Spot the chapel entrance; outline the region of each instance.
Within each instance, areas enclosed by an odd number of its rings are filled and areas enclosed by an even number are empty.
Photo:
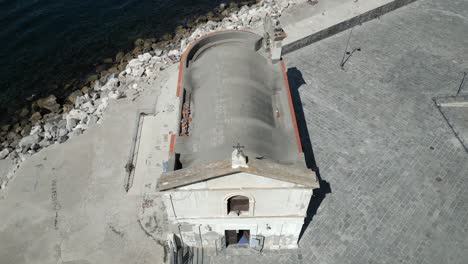
[[[225,232],[226,242],[226,246],[235,245],[249,245],[250,237],[250,230],[226,230]]]

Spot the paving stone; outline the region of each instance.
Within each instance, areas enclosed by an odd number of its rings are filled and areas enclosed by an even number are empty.
[[[205,257],[206,263],[394,263],[468,263],[468,155],[434,104],[431,98],[443,95],[455,95],[460,81],[460,75],[468,66],[468,2],[461,0],[446,1],[438,0],[421,0],[353,29],[349,49],[360,47],[361,51],[355,52],[342,69],[339,67],[350,31],[344,32],[289,54],[285,58],[292,90],[298,89],[309,134],[300,133],[304,143],[309,137],[322,179],[329,183],[331,192],[326,195],[301,238],[298,251],[252,254],[235,258],[224,255]]]

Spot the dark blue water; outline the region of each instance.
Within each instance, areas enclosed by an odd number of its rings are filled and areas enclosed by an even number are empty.
[[[4,114],[7,108],[16,105],[32,94],[47,95],[59,89],[63,89],[63,83],[74,78],[81,77],[94,69],[96,63],[107,57],[114,57],[118,51],[131,49],[136,38],[143,37],[160,37],[165,33],[173,32],[176,26],[185,23],[188,18],[205,14],[220,4],[223,0],[0,0],[0,108]]]

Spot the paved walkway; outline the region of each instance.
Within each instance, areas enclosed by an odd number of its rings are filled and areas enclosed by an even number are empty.
[[[455,94],[463,76],[462,72],[468,68],[468,1],[421,0],[383,16],[380,20],[375,20],[354,28],[349,48],[361,48],[346,63],[343,70],[339,67],[350,31],[344,32],[287,55],[285,59],[293,93],[297,88],[303,105],[304,115],[298,114],[299,121],[304,116],[322,179],[329,184],[331,192],[327,194],[300,241],[300,251],[261,255],[253,254],[240,257],[225,255],[205,259],[205,263],[350,263],[468,263],[468,155],[432,101],[432,97]],[[468,123],[458,122],[458,126],[468,128]]]
[[[169,76],[176,76],[178,65],[174,65],[162,73],[161,78],[143,78],[136,84],[144,89],[144,93],[133,101],[129,98],[112,101],[102,120],[102,124],[94,126],[81,135],[73,138],[60,145],[53,145],[34,155],[23,163],[5,192],[0,193],[0,264],[36,264],[61,263],[65,264],[124,263],[163,263],[165,253],[163,247],[147,235],[158,234],[159,230],[155,229],[150,233],[146,233],[143,227],[147,228],[150,223],[137,219],[142,207],[151,202],[144,197],[128,195],[124,188],[127,175],[125,167],[131,147],[139,109],[153,108],[162,86],[167,82]]]

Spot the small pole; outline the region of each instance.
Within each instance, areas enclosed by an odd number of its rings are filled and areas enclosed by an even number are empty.
[[[356,51],[360,51],[362,50],[358,47],[359,48],[355,48],[351,51],[353,52],[347,52],[348,56],[342,63],[341,65],[340,65],[343,70],[344,68],[344,66],[345,64],[353,54]]]
[[[347,52],[349,44],[352,34],[354,28],[351,28],[349,36],[347,40],[346,46],[342,59],[340,63],[340,67],[343,67],[344,63],[345,63],[345,59]]]
[[[463,77],[458,89],[457,93],[457,97],[458,96],[462,89],[463,88],[465,79],[468,73],[468,72],[464,72],[463,75]]]

